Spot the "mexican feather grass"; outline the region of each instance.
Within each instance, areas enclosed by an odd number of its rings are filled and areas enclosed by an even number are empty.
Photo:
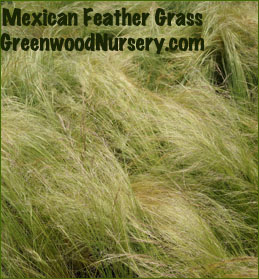
[[[154,13],[155,8],[162,7],[168,11],[199,12],[203,13],[203,25],[190,27],[156,26],[152,20],[144,27],[100,27],[97,32],[108,32],[114,36],[121,35],[135,37],[151,36],[158,37],[203,36],[206,46],[205,51],[163,52],[159,55],[154,52],[65,52],[2,51],[1,79],[2,83],[2,173],[2,278],[78,278],[89,277],[110,278],[163,277],[182,278],[257,277],[258,181],[257,142],[258,138],[257,121],[257,50],[257,2],[227,2],[223,3],[201,2],[123,2],[51,2],[15,2],[16,6],[31,11],[43,10],[80,12],[85,5],[102,12],[124,7],[132,11]],[[5,32],[18,36],[36,37],[49,36],[83,36],[98,30],[90,24],[89,28],[77,27],[5,27]]]

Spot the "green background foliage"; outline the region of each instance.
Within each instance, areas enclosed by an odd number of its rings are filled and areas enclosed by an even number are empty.
[[[93,32],[108,33],[113,36],[152,37],[174,37],[203,36],[206,47],[204,51],[164,52],[158,55],[154,51],[146,52],[66,52],[2,51],[1,64],[2,109],[1,118],[2,130],[2,278],[78,278],[89,277],[108,278],[163,277],[182,278],[257,277],[258,181],[258,147],[257,106],[258,74],[258,11],[256,2],[34,2],[14,2],[10,8],[19,7],[29,12],[41,11],[45,8],[54,12],[76,12],[80,14],[86,5],[101,13],[125,7],[131,12],[154,12],[159,6],[168,11],[203,13],[203,26],[157,26],[151,19],[146,27],[95,26],[59,27],[2,27],[2,31],[18,37],[84,37]]]

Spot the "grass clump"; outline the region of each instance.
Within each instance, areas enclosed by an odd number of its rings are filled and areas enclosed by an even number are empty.
[[[255,57],[257,53],[257,5],[253,3],[186,3],[151,2],[123,3],[123,6],[138,11],[151,11],[160,6],[169,11],[176,9],[202,12],[205,17],[203,26],[184,28],[161,27],[157,29],[151,24],[142,28],[109,29],[113,33],[139,37],[150,34],[167,38],[193,34],[204,36],[207,47],[204,52],[166,52],[159,55],[149,52],[63,52],[59,53],[24,51],[2,53],[2,269],[2,278],[125,278],[148,277],[194,278],[257,277],[258,182],[257,151],[257,63]],[[31,9],[81,10],[85,3],[49,3],[33,2]],[[91,3],[96,12],[121,7],[121,3]],[[45,26],[38,34],[56,34],[54,29]],[[7,29],[12,34],[19,33],[19,27]],[[69,35],[70,29],[65,28],[59,33]],[[79,35],[87,31],[78,30]],[[16,2],[17,6],[26,4]]]

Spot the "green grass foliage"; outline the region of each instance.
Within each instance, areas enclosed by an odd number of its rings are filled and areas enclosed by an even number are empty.
[[[132,12],[154,12],[159,6],[168,11],[203,13],[203,26],[155,26],[151,16],[146,27],[101,27],[79,25],[74,27],[5,27],[1,29],[13,36],[41,37],[60,36],[83,37],[92,32],[104,32],[117,36],[145,37],[149,36],[161,38],[199,36],[205,39],[205,51],[146,52],[111,52],[65,52],[3,51],[1,64],[2,100],[1,122],[2,128],[2,278],[79,278],[88,277],[111,278],[160,277],[184,278],[257,277],[258,181],[257,143],[258,27],[257,2],[44,2],[14,2],[14,5],[29,11],[42,11],[43,7],[54,12],[81,12],[83,7],[93,7],[95,12],[103,12],[125,7]]]

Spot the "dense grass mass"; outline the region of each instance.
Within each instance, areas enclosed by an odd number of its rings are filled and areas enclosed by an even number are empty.
[[[69,2],[16,2],[14,7],[21,7],[28,12],[40,11],[44,8],[54,12],[82,12],[83,7],[93,7],[95,12],[113,11],[124,6],[132,12],[151,12],[150,22],[144,27],[83,27],[81,23],[76,27],[3,27],[4,31],[19,37],[84,37],[93,32],[105,32],[115,36],[146,37],[204,37],[205,51],[146,52],[135,51],[111,52],[66,52],[2,51],[1,71],[2,91],[2,171],[2,278],[80,278],[87,277],[110,278],[161,277],[184,278],[257,277],[258,183],[257,122],[258,60],[258,11],[256,2]],[[159,7],[176,12],[199,12],[203,14],[203,25],[183,27],[171,26],[157,27],[152,20],[152,13]]]

